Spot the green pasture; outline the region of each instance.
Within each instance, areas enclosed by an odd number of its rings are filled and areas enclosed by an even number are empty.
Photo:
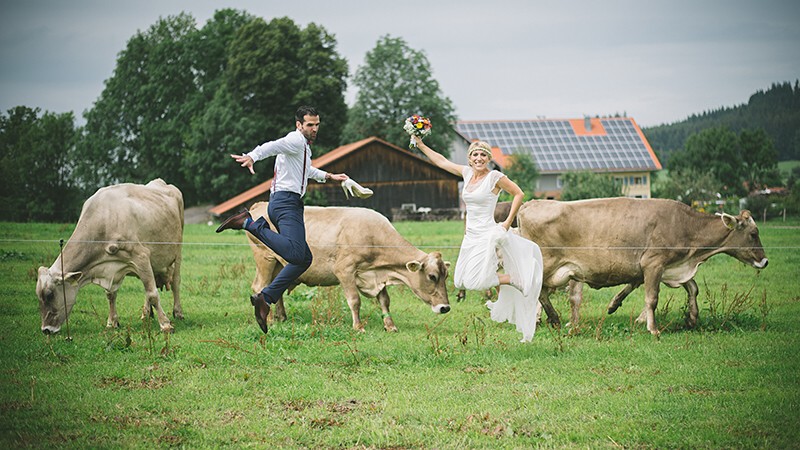
[[[618,289],[586,290],[580,325],[555,329],[541,324],[532,343],[522,344],[512,325],[491,322],[481,293],[471,292],[458,304],[449,278],[452,312],[437,316],[405,287],[390,287],[393,317],[400,333],[383,331],[380,308],[370,299],[363,300],[366,333],[352,332],[349,310],[339,289],[299,287],[286,299],[288,322],[274,324],[264,336],[256,324],[248,298],[255,266],[243,232],[214,233],[214,227],[188,224],[185,235],[182,298],[186,320],[174,321],[175,333],[162,335],[155,320],[139,320],[144,295],[139,280],[127,278],[117,299],[121,328],[106,330],[107,303],[102,289],[93,285],[81,291],[67,327],[51,338],[42,335],[35,289],[37,266],[50,266],[59,252],[58,239],[68,239],[74,225],[0,223],[0,306],[3,328],[0,338],[0,448],[344,448],[348,449],[487,448],[800,448],[800,222],[773,222],[759,226],[770,264],[759,272],[722,254],[709,260],[698,272],[700,319],[696,331],[683,326],[684,290],[663,288],[657,318],[663,331],[658,339],[633,322],[643,306],[643,290],[637,289],[613,316],[604,309]],[[464,224],[460,222],[394,224],[409,241],[428,251],[439,250],[454,263]],[[566,324],[570,315],[565,293],[552,299]],[[163,292],[162,303],[169,315],[172,310],[171,293]]]

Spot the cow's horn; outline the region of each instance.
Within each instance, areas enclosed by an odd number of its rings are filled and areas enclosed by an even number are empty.
[[[719,213],[715,213],[715,215],[720,216],[722,221],[726,228],[730,229],[734,229],[735,225],[732,224],[736,222],[736,217],[726,213],[722,212],[717,212]],[[733,220],[733,222],[726,221],[726,219]]]

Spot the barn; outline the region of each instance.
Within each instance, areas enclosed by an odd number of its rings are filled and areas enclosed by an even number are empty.
[[[373,190],[374,194],[367,199],[347,198],[339,183],[333,182],[323,183],[309,182],[306,197],[326,206],[358,206],[376,210],[391,220],[394,212],[404,209],[412,214],[416,211],[449,211],[448,215],[458,215],[459,205],[459,185],[461,178],[439,168],[426,159],[376,137],[371,137],[339,147],[311,161],[313,166],[332,173],[346,173],[361,185]],[[237,211],[241,207],[248,207],[257,201],[268,201],[272,178],[212,208],[208,211],[216,217],[225,216]]]
[[[466,157],[465,153],[468,143],[475,140],[484,140],[492,146],[494,158],[501,167],[505,167],[507,156],[520,153],[527,154],[532,157],[540,173],[535,195],[539,198],[558,199],[563,186],[562,175],[568,172],[585,171],[608,174],[616,179],[623,187],[629,197],[647,198],[651,196],[651,173],[660,170],[662,166],[635,120],[629,117],[595,118],[586,117],[582,119],[550,119],[494,121],[456,121],[455,128],[461,137],[450,147],[453,162],[465,163]]]

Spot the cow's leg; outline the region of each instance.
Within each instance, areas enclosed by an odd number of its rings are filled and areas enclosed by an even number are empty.
[[[352,325],[354,330],[364,332],[364,326],[360,320],[360,307],[361,303],[360,296],[357,289],[355,287],[347,288],[343,285],[342,285],[346,299],[352,315]]]
[[[145,301],[143,307],[142,320],[150,314],[151,307],[155,309],[158,318],[160,329],[165,332],[172,332],[173,328],[162,308],[155,278],[149,259],[149,250],[143,247],[134,248],[132,261],[134,262],[134,266],[138,268],[137,275],[141,280],[145,290]]]
[[[686,320],[686,327],[692,329],[696,327],[698,318],[698,312],[697,297],[699,290],[697,285],[693,278],[682,285],[687,293],[687,304],[688,308]]]
[[[390,300],[386,286],[378,293],[377,298],[381,307],[384,326],[384,329],[388,332],[397,332],[398,330],[393,321],[391,317],[389,308],[390,304]]]
[[[354,270],[355,266],[349,261],[345,259],[341,259],[333,265],[333,272],[337,279],[338,279],[351,312],[353,329],[357,331],[364,332],[364,326],[360,319],[360,308],[361,302],[360,295],[355,276]]]
[[[272,321],[278,321],[282,322],[287,320],[287,316],[284,303],[283,294],[272,307],[270,313],[272,317]]]
[[[615,296],[609,304],[607,309],[607,313],[610,314],[614,313],[622,304],[625,298],[642,283],[632,283],[625,286],[623,290],[616,294]]]
[[[345,273],[340,272],[336,274],[342,287],[345,298],[351,311],[353,329],[357,331],[364,332],[364,326],[361,322],[360,317],[360,309],[361,301],[359,292],[352,273],[345,274]]]
[[[107,291],[106,295],[109,305],[109,315],[107,321],[107,328],[118,328],[119,324],[118,315],[116,307],[116,301],[117,291]]]
[[[557,312],[550,302],[549,297],[551,289],[542,286],[541,292],[539,297],[539,301],[547,315],[548,319],[548,323],[555,326],[560,327],[560,320]]]
[[[645,303],[645,313],[648,331],[655,336],[659,335],[659,331],[655,319],[655,313],[658,303],[658,298],[661,279],[663,273],[662,264],[658,263],[654,263],[651,268],[645,268],[644,273]]]
[[[171,287],[173,299],[173,317],[177,319],[183,320],[184,316],[180,300],[181,266],[182,256],[179,254],[176,260],[172,280]]]
[[[572,280],[571,279],[568,285],[569,297],[571,308],[571,320],[569,325],[575,327],[579,324],[580,316],[580,308],[582,300],[583,290],[583,283]]]

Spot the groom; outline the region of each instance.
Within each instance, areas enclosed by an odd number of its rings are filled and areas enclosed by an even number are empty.
[[[254,175],[253,165],[256,161],[275,156],[275,170],[267,212],[270,220],[275,225],[276,231],[272,230],[264,217],[254,221],[247,210],[228,218],[216,229],[217,233],[227,229],[245,229],[285,260],[287,264],[271,282],[258,293],[251,296],[251,303],[254,307],[256,320],[263,332],[268,333],[267,318],[271,304],[275,304],[286,290],[312,263],[312,254],[306,241],[303,199],[309,177],[321,182],[329,180],[344,181],[350,178],[345,174],[332,174],[311,166],[311,144],[315,140],[320,124],[319,113],[311,106],[300,106],[295,113],[296,129],[282,138],[259,145],[247,154],[229,155]]]

